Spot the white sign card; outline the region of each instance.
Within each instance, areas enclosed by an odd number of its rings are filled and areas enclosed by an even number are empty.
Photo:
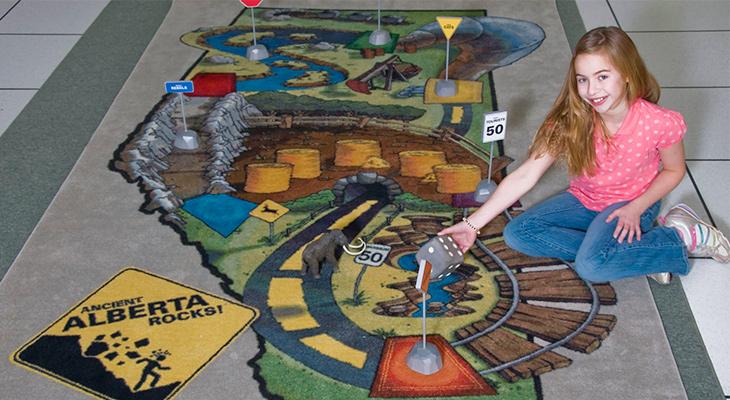
[[[501,112],[485,113],[484,118],[483,139],[483,143],[487,143],[505,139],[507,116],[507,111],[499,111]]]
[[[376,267],[382,265],[386,259],[392,247],[386,245],[374,244],[368,243],[364,252],[361,254],[355,257],[354,262],[361,264]]]

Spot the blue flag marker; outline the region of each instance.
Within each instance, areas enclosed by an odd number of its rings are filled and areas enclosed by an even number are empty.
[[[194,91],[193,82],[191,81],[165,81],[165,89],[167,93],[189,93]]]
[[[180,103],[183,122],[184,132],[187,132],[187,127],[184,109],[183,93],[190,93],[194,91],[193,82],[191,81],[165,81],[165,89],[167,93],[178,93],[180,99]]]

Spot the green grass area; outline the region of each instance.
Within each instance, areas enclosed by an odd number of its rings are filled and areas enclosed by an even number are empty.
[[[296,235],[311,222],[310,213],[313,206],[330,200],[330,196],[319,192],[309,196],[309,200],[301,199],[293,205],[293,209],[274,223],[274,236],[276,240],[273,244],[269,243],[269,224],[256,218],[249,218],[226,238],[214,231],[198,219],[181,209],[180,212],[186,224],[184,230],[188,240],[192,242],[199,242],[208,256],[209,262],[215,269],[232,281],[228,288],[235,293],[242,294],[248,279],[258,266],[281,245],[281,241],[286,239],[283,235],[283,231],[289,227],[292,231],[289,237]]]
[[[304,229],[318,218],[310,218],[310,212],[328,204],[333,198],[331,191],[323,191],[285,204],[291,211],[276,222],[275,236],[277,240],[272,246],[268,240],[268,224],[251,217],[225,239],[197,219],[181,210],[188,240],[200,242],[212,266],[231,280],[230,289],[236,293],[243,293],[248,278],[263,261],[286,239],[281,232],[288,227],[292,230],[290,237]],[[386,300],[389,295],[403,296],[401,291],[384,288],[388,283],[405,280],[415,273],[387,266],[368,268],[363,277],[358,306],[352,301],[355,278],[361,267],[355,264],[352,257],[342,256],[339,269],[332,275],[332,288],[334,297],[341,309],[354,324],[376,336],[413,335],[420,333],[420,318],[398,318],[378,316],[371,311],[377,301]],[[342,383],[314,371],[281,352],[267,342],[263,356],[257,361],[269,392],[290,399],[367,399],[369,391]],[[475,313],[447,318],[434,318],[429,323],[429,331],[441,334],[448,340],[454,340],[454,329],[480,320],[499,298],[493,278],[498,273],[479,269],[480,279],[470,283],[483,295],[483,299],[461,303],[475,309]],[[407,215],[429,215],[451,217],[454,209],[407,194],[400,196],[398,200],[407,207],[390,225],[408,224]],[[499,395],[493,398],[503,400],[536,399],[534,380],[526,380],[511,384],[494,374],[484,378],[498,390]],[[375,232],[395,210],[393,205],[381,210],[363,230],[363,235],[392,234],[385,231]],[[476,370],[488,369],[489,365],[462,346],[456,349]],[[468,259],[469,264],[480,265],[476,259]],[[478,397],[468,396],[453,399],[474,399]]]
[[[426,112],[419,108],[394,104],[376,106],[364,101],[357,101],[341,99],[337,100],[332,100],[306,95],[297,96],[289,92],[275,91],[258,92],[247,97],[247,100],[253,104],[264,114],[275,112],[282,114],[295,114],[299,112],[310,113],[320,115],[340,115],[349,113],[390,119],[410,121],[420,118]]]
[[[299,86],[322,85],[326,85],[329,81],[329,74],[325,71],[312,71],[304,73],[305,74],[296,78],[288,80],[285,84],[287,86]]]
[[[271,65],[278,67],[289,67],[293,69],[308,69],[308,67],[306,63],[294,61],[288,61],[280,60],[275,62]]]
[[[422,69],[419,74],[408,81],[393,81],[391,91],[383,90],[384,78],[373,79],[376,88],[368,95],[351,91],[343,81],[337,84],[290,91],[293,96],[306,95],[324,99],[337,100],[349,100],[366,102],[376,107],[395,104],[422,109],[426,112],[421,117],[411,121],[415,125],[434,128],[440,125],[444,115],[443,105],[437,104],[423,104],[423,98],[416,96],[404,99],[394,96],[400,91],[410,86],[424,86],[427,79],[438,77],[445,64],[445,44],[441,43],[429,48],[420,49],[415,53],[396,52],[402,61],[416,64]],[[347,72],[348,79],[354,78],[373,67],[375,63],[384,61],[393,54],[387,54],[370,59],[363,59],[357,50],[350,50],[342,45],[335,45],[335,50],[311,51],[308,44],[295,44],[279,48],[294,57],[304,57],[314,62],[334,65]],[[216,54],[234,58],[235,64],[213,65],[200,63],[191,70],[188,79],[198,72],[223,72],[227,69],[241,76],[259,76],[268,73],[268,67],[258,62],[253,62],[245,58],[205,48],[196,40],[206,32],[198,31],[184,34],[181,39],[186,44],[210,51],[208,56]],[[297,18],[273,21],[264,19],[261,15],[269,10],[263,8],[256,8],[257,29],[296,28],[312,28],[321,29],[324,22],[327,29],[360,32],[368,32],[374,30],[375,24],[340,20],[330,20]],[[405,16],[407,23],[398,25],[389,25],[383,26],[394,35],[405,35],[430,23],[435,23],[437,16],[444,16],[444,11],[398,11],[388,10],[383,12],[383,16]],[[473,104],[472,124],[466,137],[480,144],[484,112],[492,111],[491,95],[489,91],[489,76],[485,73],[480,79],[484,84],[485,95],[483,104]],[[250,29],[250,12],[245,12],[229,27],[212,27],[213,30]],[[484,10],[452,10],[447,13],[452,16],[485,16]],[[458,56],[460,50],[453,45],[449,55],[453,58]],[[367,35],[363,34],[359,39],[367,41]],[[343,11],[340,15],[346,15],[354,11]],[[244,92],[245,96],[255,94]]]
[[[254,38],[253,33],[249,32],[238,35],[232,37],[227,40],[227,44],[234,46],[238,45],[243,46],[249,46],[253,44]],[[259,41],[266,37],[273,37],[275,36],[273,32],[257,32],[256,36],[256,40]]]
[[[192,67],[185,77],[186,80],[190,80],[199,73],[235,73],[238,77],[255,76],[263,76],[269,72],[270,68],[266,65],[261,63],[250,61],[246,57],[218,50],[209,46],[198,43],[198,39],[202,37],[206,32],[194,31],[183,34],[180,39],[182,43],[192,47],[197,48],[206,52],[205,56]],[[234,63],[218,64],[209,62],[210,58],[215,56],[224,57],[232,59]],[[257,33],[257,37],[272,34],[265,32]],[[220,29],[228,29],[225,26]]]
[[[398,282],[404,282],[416,276],[415,272],[404,270],[398,267],[396,259],[393,266],[386,264],[376,267],[370,267],[365,270],[358,291],[362,291],[366,301],[355,305],[352,301],[354,293],[354,283],[361,269],[352,257],[341,257],[340,268],[332,277],[333,294],[342,312],[361,329],[374,334],[379,330],[391,331],[400,336],[417,335],[421,333],[421,319],[411,317],[395,317],[375,314],[372,310],[376,307],[376,303],[403,297],[404,293],[399,290],[386,287]],[[500,271],[491,272],[483,269],[478,272],[481,278],[468,284],[477,288],[475,292],[483,295],[481,299],[470,301],[462,301],[459,305],[472,308],[475,312],[458,316],[434,318],[430,321],[429,332],[440,334],[448,340],[455,340],[454,331],[457,327],[467,326],[482,319],[485,311],[492,309],[498,300],[498,293],[493,276],[501,273]],[[427,215],[451,218],[454,209],[439,212],[404,211],[389,226],[399,226],[411,224],[406,217]],[[382,212],[364,228],[364,233],[370,233],[376,227],[380,226],[387,216]],[[474,265],[481,265],[477,259],[467,256],[466,263]],[[393,232],[382,230],[375,237],[393,235]]]
[[[369,38],[372,32],[371,31],[367,31],[360,35],[357,39],[346,46],[346,48],[354,50],[359,50],[365,48],[383,48],[386,53],[393,53],[395,49],[399,35],[397,34],[391,34],[391,40],[387,43],[383,45],[373,45],[369,42]]]
[[[418,108],[426,111],[421,117],[411,121],[414,125],[432,128],[439,126],[444,116],[443,106],[439,104],[423,104],[423,97],[397,98],[395,94],[410,86],[424,86],[427,80],[438,75],[444,65],[445,49],[437,47],[421,49],[416,53],[396,53],[402,61],[415,64],[422,68],[420,73],[407,81],[393,80],[390,92],[382,89],[384,82],[381,78],[373,81],[376,87],[369,95],[357,93],[346,87],[345,82],[324,87],[301,90],[289,92],[293,95],[299,96],[304,95],[334,99],[345,99],[357,101],[364,101],[375,106],[397,105]],[[380,56],[370,60],[349,56],[352,50],[326,52],[317,56],[326,58],[336,64],[354,72],[351,77],[356,76],[368,69],[376,62],[382,62],[391,55]],[[475,104],[474,109],[491,111],[491,97],[481,105]],[[472,129],[481,141],[482,118],[479,118],[479,126]],[[486,73],[481,79],[487,82],[486,88],[490,79]],[[452,53],[458,54],[458,49],[453,49]],[[477,111],[475,113],[480,115],[484,113]]]
[[[398,105],[422,109],[426,112],[419,118],[412,121],[413,124],[426,127],[438,127],[444,115],[443,107],[438,104],[423,104],[423,98],[416,96],[408,98],[397,98],[396,93],[410,86],[423,86],[429,78],[436,76],[444,66],[445,51],[441,48],[420,49],[418,53],[395,53],[405,62],[413,63],[422,68],[421,73],[407,81],[394,80],[390,91],[383,90],[384,81],[380,78],[373,81],[376,88],[368,95],[355,92],[349,89],[344,82],[332,85],[287,92],[293,95],[298,96],[306,95],[320,98],[359,101],[366,102],[374,106]],[[341,46],[334,50],[311,53],[303,45],[293,45],[285,48],[288,53],[305,56],[311,59],[315,59],[334,64],[349,71],[349,77],[354,78],[371,68],[377,62],[381,62],[392,56],[388,54],[370,59],[363,59],[356,50],[348,50]]]

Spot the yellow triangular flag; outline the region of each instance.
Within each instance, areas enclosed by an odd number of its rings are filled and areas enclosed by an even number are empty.
[[[440,25],[443,32],[447,40],[451,38],[459,25],[462,21],[463,18],[459,17],[435,17]]]

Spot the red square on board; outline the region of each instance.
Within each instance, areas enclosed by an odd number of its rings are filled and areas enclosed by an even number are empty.
[[[236,91],[236,73],[198,73],[193,78],[194,92],[187,94],[188,96],[209,97],[221,97],[226,95],[229,93]]]

